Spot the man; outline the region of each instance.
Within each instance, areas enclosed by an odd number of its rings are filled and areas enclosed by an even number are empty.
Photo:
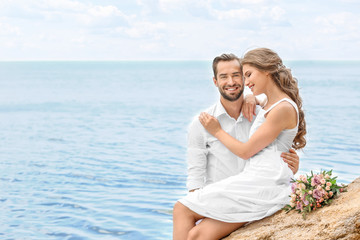
[[[213,68],[214,74],[213,81],[220,93],[220,101],[205,111],[218,119],[223,129],[232,136],[243,142],[248,141],[250,128],[254,120],[253,115],[257,113],[261,108],[255,104],[255,99],[250,93],[244,98],[244,83],[241,72],[239,58],[232,54],[223,54],[214,59],[213,64]],[[188,170],[187,187],[189,191],[193,191],[211,183],[216,182],[239,173],[245,168],[246,160],[239,158],[231,152],[219,141],[204,129],[197,116],[190,125],[188,133],[188,150],[187,154]],[[287,163],[294,174],[298,171],[299,159],[295,151],[291,149],[289,153],[282,153],[282,156]],[[259,99],[256,99],[257,103],[261,104]]]

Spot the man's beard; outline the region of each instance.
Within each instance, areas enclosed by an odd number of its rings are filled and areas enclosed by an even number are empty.
[[[219,91],[223,98],[229,101],[234,101],[238,100],[241,96],[244,90],[244,88],[241,88],[239,93],[238,93],[234,95],[229,95],[224,92],[223,89],[219,88]],[[239,85],[234,85],[237,87],[242,87]],[[227,87],[229,86],[224,86]]]

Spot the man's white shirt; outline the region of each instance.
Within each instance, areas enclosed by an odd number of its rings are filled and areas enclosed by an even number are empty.
[[[187,186],[188,190],[200,188],[211,183],[216,182],[239,173],[244,169],[245,161],[231,152],[217,139],[207,132],[201,124],[197,115],[190,125],[188,131],[188,144],[187,157],[188,171]],[[249,134],[252,123],[247,120],[241,113],[238,119],[235,119],[229,116],[220,101],[205,111],[218,119],[222,128],[225,131],[235,138],[243,142],[247,142],[249,138]],[[260,109],[257,105],[256,115]]]

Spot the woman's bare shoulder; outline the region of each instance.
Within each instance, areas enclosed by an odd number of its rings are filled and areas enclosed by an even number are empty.
[[[287,101],[283,101],[278,104],[269,112],[268,113],[266,118],[269,120],[283,123],[286,129],[290,129],[296,127],[297,123],[297,112],[293,105]]]

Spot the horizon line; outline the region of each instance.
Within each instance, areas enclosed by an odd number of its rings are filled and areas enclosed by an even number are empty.
[[[189,61],[187,62],[195,61],[199,62],[202,61],[213,61],[213,59],[99,59],[101,60],[92,59],[43,59],[11,60],[1,60],[0,58],[0,62],[167,62],[165,61],[174,62],[182,62]],[[356,62],[360,61],[360,59],[283,59],[283,61],[312,61],[321,62],[319,61],[326,62],[333,62],[337,61],[337,62],[341,61],[345,62]]]

